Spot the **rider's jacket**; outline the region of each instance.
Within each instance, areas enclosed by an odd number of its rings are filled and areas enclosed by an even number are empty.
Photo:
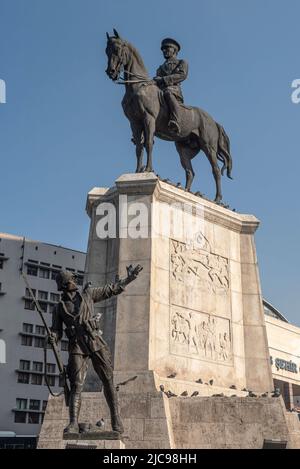
[[[159,86],[163,91],[167,90],[171,92],[179,101],[183,102],[183,97],[181,89],[180,83],[186,79],[188,75],[188,64],[186,61],[177,59],[178,58],[174,58],[165,61],[158,69],[156,75],[163,78],[163,82]]]

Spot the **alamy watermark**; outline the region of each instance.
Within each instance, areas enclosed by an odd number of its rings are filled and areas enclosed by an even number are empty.
[[[0,104],[5,104],[6,102],[6,84],[4,80],[0,79]]]
[[[300,102],[300,79],[294,79],[291,86],[294,90],[291,95],[291,99],[294,104],[299,104]]]
[[[112,239],[117,238],[124,239],[171,238],[179,240],[193,247],[201,248],[204,242],[203,234],[204,228],[204,206],[201,204],[194,205],[190,203],[168,203],[155,201],[151,203],[146,203],[136,201],[126,195],[119,195],[118,204],[108,202],[100,203],[96,208],[96,221],[95,226],[96,236],[101,239]]]

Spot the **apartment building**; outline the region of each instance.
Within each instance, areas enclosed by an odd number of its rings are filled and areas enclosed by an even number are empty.
[[[85,253],[63,247],[27,239],[23,237],[0,233],[0,396],[0,448],[11,439],[13,445],[26,446],[26,441],[34,441],[39,432],[47,402],[49,392],[45,382],[44,357],[44,348],[45,328],[37,312],[21,275],[22,271],[27,275],[30,285],[38,299],[48,324],[51,325],[53,307],[59,300],[60,296],[56,286],[55,277],[62,268],[78,273],[79,283],[83,283],[85,260]],[[62,391],[59,374],[52,351],[48,349],[48,363],[46,372],[49,384],[53,387],[54,392]],[[63,361],[67,363],[67,353],[68,341],[64,336],[60,344]]]

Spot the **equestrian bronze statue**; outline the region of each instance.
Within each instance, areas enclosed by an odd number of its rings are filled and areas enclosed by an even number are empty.
[[[111,80],[119,84],[125,84],[125,93],[122,104],[125,115],[129,119],[136,148],[137,165],[136,172],[153,172],[152,159],[154,136],[169,141],[173,141],[179,154],[181,163],[186,173],[186,190],[190,191],[195,174],[192,166],[191,161],[201,150],[205,153],[211,165],[213,174],[216,184],[216,195],[215,200],[218,204],[222,200],[221,181],[221,175],[226,171],[227,176],[231,178],[232,163],[229,138],[222,126],[215,122],[209,114],[200,108],[187,106],[184,104],[180,84],[188,75],[188,65],[186,61],[176,58],[181,46],[173,39],[167,38],[162,41],[161,49],[166,60],[164,64],[160,66],[155,77],[151,79],[148,74],[141,57],[137,50],[128,42],[122,39],[116,30],[111,38],[107,32],[107,43],[106,52],[108,59],[108,66],[106,72]],[[143,165],[143,151],[145,147],[147,155],[147,163],[145,169]],[[219,168],[218,159],[222,164],[222,169]],[[125,76],[120,76],[123,70]]]

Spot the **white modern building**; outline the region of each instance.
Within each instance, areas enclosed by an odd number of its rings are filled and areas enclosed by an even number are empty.
[[[44,375],[43,350],[45,333],[45,329],[26,288],[21,272],[25,273],[44,313],[47,323],[51,325],[53,305],[59,300],[59,294],[56,287],[55,276],[63,268],[77,273],[82,284],[86,257],[85,253],[8,234],[0,233],[0,392],[0,448],[5,444],[10,444],[14,447],[34,445],[43,419],[43,415],[49,394]],[[56,393],[60,391],[59,374],[52,351],[48,350],[47,378]],[[67,362],[67,339],[61,341],[61,352],[63,360]]]

